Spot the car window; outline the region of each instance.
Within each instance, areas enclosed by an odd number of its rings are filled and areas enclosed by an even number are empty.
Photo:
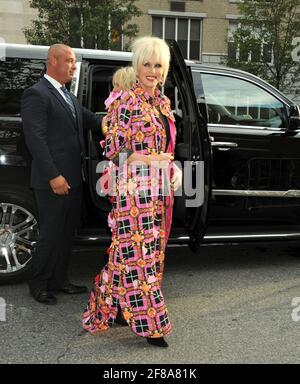
[[[96,66],[91,70],[92,82],[92,86],[89,93],[90,100],[89,107],[91,111],[104,115],[106,114],[104,101],[107,99],[112,89],[112,79],[114,72],[119,68],[110,67],[112,68],[104,68],[100,66]]]
[[[204,94],[203,86],[200,72],[192,70],[192,74],[194,87],[194,90],[199,108],[200,112],[207,122],[208,122],[207,108],[206,106]]]
[[[205,74],[201,74],[202,84],[203,89],[201,94],[197,96],[198,102],[203,104],[204,100],[206,105],[208,123],[219,124],[255,126],[281,128],[286,126],[285,112],[285,108],[284,104],[271,94],[257,85],[245,80],[223,75]]]
[[[4,61],[0,61],[0,116],[20,116],[20,99],[24,90],[38,81],[44,71],[45,65],[45,60],[24,59],[16,58],[8,58]]]

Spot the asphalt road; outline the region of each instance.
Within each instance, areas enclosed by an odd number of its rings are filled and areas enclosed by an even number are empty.
[[[300,345],[298,336],[300,331],[300,303],[300,250],[291,250],[286,247],[270,246],[263,245],[262,247],[248,246],[204,247],[195,255],[186,248],[172,248],[168,250],[163,289],[173,325],[173,332],[168,338],[169,346],[167,350],[149,346],[144,339],[137,337],[126,327],[115,326],[107,332],[93,336],[81,330],[81,314],[89,295],[72,296],[60,295],[56,306],[46,306],[35,302],[29,295],[26,284],[0,286],[0,297],[6,301],[6,321],[0,321],[0,363],[194,363],[300,363]],[[71,271],[72,281],[91,287],[93,277],[103,264],[102,249],[90,251],[75,252]]]

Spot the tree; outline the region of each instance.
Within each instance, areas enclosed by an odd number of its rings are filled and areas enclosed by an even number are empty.
[[[135,4],[137,0],[31,0],[29,5],[33,8],[38,10],[38,17],[33,22],[31,27],[24,30],[25,36],[28,43],[42,45],[50,45],[54,43],[62,43],[67,44],[73,47],[106,49],[121,49],[122,35],[130,39],[136,36],[138,29],[138,25],[129,22],[133,19],[131,18],[140,16],[141,12]]]
[[[295,59],[295,38],[300,37],[300,0],[245,0],[238,5],[241,14],[236,31],[232,34],[232,39],[229,43],[229,55],[227,61],[227,65],[242,69],[258,75],[274,85],[277,89],[295,93],[294,85],[300,78],[300,57]]]

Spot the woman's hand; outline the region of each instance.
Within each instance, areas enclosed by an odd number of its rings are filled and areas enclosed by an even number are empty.
[[[174,158],[172,153],[163,153],[156,155],[152,155],[148,156],[149,165],[154,167],[163,169],[168,168],[170,163]]]
[[[175,191],[181,187],[182,183],[182,170],[174,163],[173,165],[174,173],[171,180],[171,188],[174,192]]]
[[[172,153],[165,153],[150,155],[145,155],[133,152],[128,159],[128,164],[136,163],[135,164],[135,165],[139,164],[146,165],[152,167],[164,169],[169,167],[170,163],[174,158]]]

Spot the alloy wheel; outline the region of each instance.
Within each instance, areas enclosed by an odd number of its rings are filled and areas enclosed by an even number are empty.
[[[18,205],[10,203],[0,203],[0,274],[8,274],[17,272],[25,268],[27,264],[31,261],[32,255],[32,250],[37,238],[37,222],[35,216],[26,209]]]

